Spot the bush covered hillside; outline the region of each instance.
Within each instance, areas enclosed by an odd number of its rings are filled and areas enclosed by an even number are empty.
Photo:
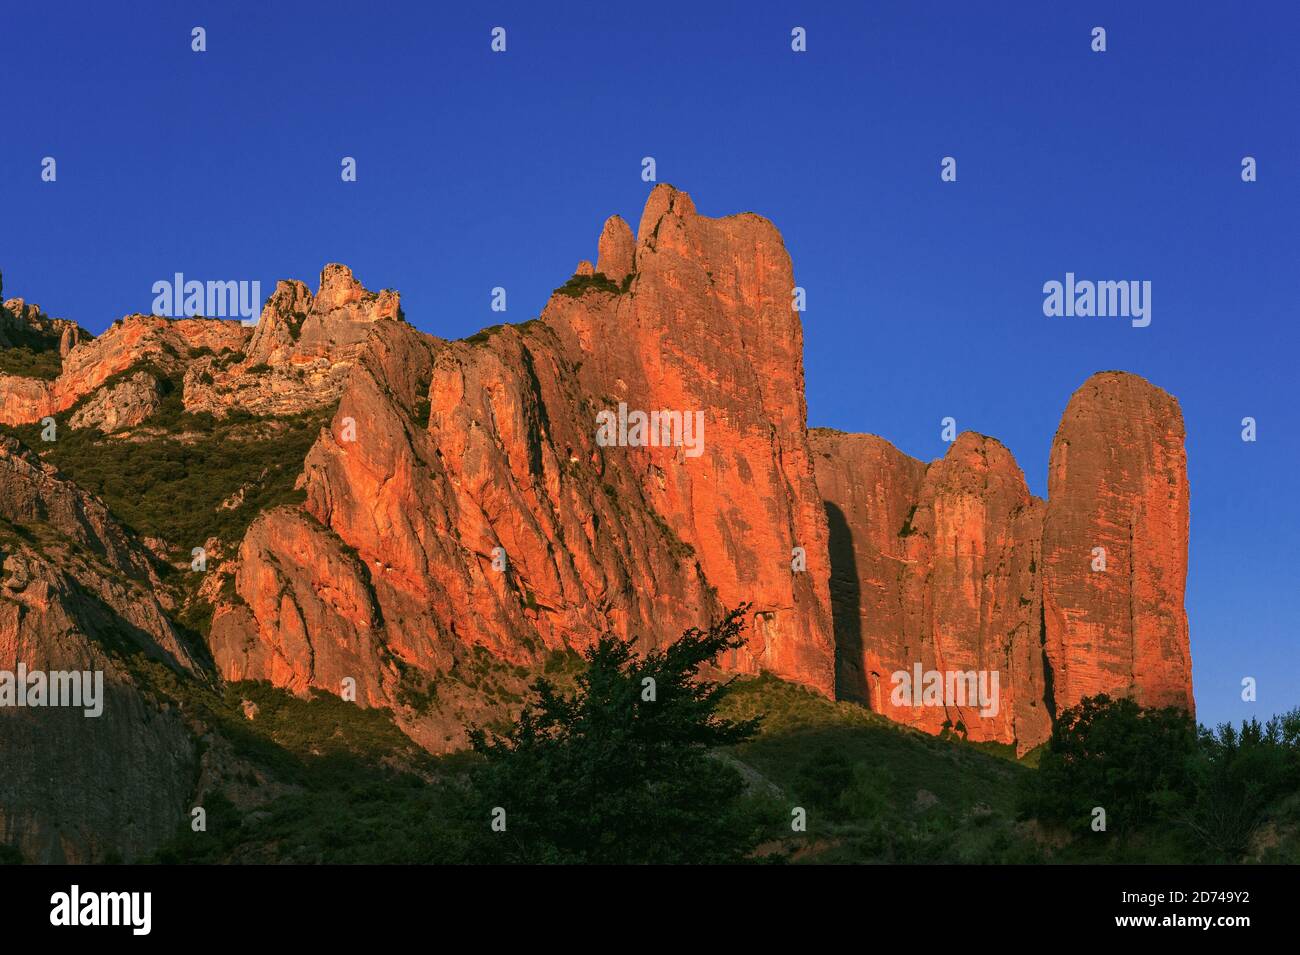
[[[166,541],[174,558],[187,560],[191,549],[214,537],[235,546],[255,515],[266,508],[300,499],[293,486],[307,452],[333,414],[331,408],[285,417],[259,417],[236,411],[224,418],[184,412],[179,381],[159,378],[162,406],[142,425],[124,434],[106,435],[93,428],[75,429],[67,425],[79,404],[56,416],[57,440],[44,442],[40,423],[7,429],[64,475],[100,498],[119,519],[143,536]]]
[[[718,683],[697,680],[707,654],[735,639],[733,620],[645,658],[613,640],[590,650],[576,679],[541,678],[520,721],[498,734],[477,734],[476,751],[434,758],[412,748],[381,711],[363,711],[324,694],[305,702],[262,684],[233,684],[218,694],[173,683],[162,691],[198,710],[240,761],[248,785],[232,796],[217,793],[208,801],[216,837],[183,830],[157,857],[162,861],[400,862],[729,861],[817,863],[1300,862],[1300,713],[1239,729],[1198,730],[1186,716],[1098,697],[1063,715],[1049,744],[1021,762],[1007,749],[929,736],[895,725],[853,703],[837,703],[769,676]],[[1094,828],[1096,807],[1106,808],[1106,830]],[[646,700],[646,677],[653,677],[657,699]]]

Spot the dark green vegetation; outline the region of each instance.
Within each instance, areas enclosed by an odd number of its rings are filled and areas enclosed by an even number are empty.
[[[1063,715],[1053,739],[1040,750],[1041,770],[1004,748],[924,735],[889,722],[853,703],[835,702],[769,676],[735,680],[724,686],[695,679],[705,660],[736,640],[735,616],[706,632],[690,631],[680,645],[641,657],[609,639],[588,652],[570,693],[540,679],[520,719],[496,738],[475,734],[475,752],[431,758],[393,728],[385,711],[365,710],[323,694],[304,702],[261,684],[239,684],[214,692],[165,674],[148,681],[224,737],[247,768],[241,771],[243,809],[221,794],[207,797],[208,832],[192,833],[187,825],[157,857],[164,861],[423,862],[767,861],[822,862],[1113,862],[1300,861],[1299,712],[1262,725],[1197,731],[1184,715],[1099,698]],[[1092,807],[1108,806],[1107,832],[1091,831]],[[495,808],[504,809],[505,831],[492,829]],[[256,719],[245,719],[242,700],[258,705]],[[646,677],[654,678],[656,700],[645,699]]]
[[[62,361],[57,343],[52,349],[34,349],[24,346],[5,348],[0,348],[0,373],[44,380],[52,380],[58,377],[62,369]]]
[[[178,572],[174,565],[188,565],[192,551],[216,537],[223,553],[231,554],[258,513],[275,506],[300,502],[304,495],[294,487],[309,449],[332,417],[333,407],[292,416],[260,417],[236,410],[224,417],[184,411],[181,382],[150,362],[141,362],[106,380],[97,393],[141,372],[152,374],[157,382],[162,405],[140,426],[109,436],[91,428],[73,429],[67,422],[92,396],[56,416],[56,441],[42,441],[40,423],[0,429],[12,434],[78,485],[100,498],[117,519],[142,537],[163,541],[169,563],[160,565],[169,582],[178,588],[178,608],[171,617],[192,638],[206,639],[213,607],[196,593],[204,575]],[[233,597],[232,581],[227,580],[223,593]]]
[[[1101,806],[1107,813],[1107,831],[1130,834],[1141,830],[1173,808],[1190,789],[1198,736],[1193,719],[1178,709],[1144,710],[1131,700],[1100,696],[1085,699],[1080,705],[1061,714],[1039,764],[1038,776],[1021,801],[1027,812],[1042,820],[1058,824],[1079,836],[1091,833],[1093,807]]]
[[[798,862],[1080,862],[1300,862],[1300,710],[1262,724],[1201,729],[1182,711],[1142,709],[1130,701],[1096,697],[1060,715],[1052,739],[1017,762],[1010,747],[925,736],[891,723],[853,704],[830,702],[800,688],[766,677],[736,684],[722,712],[764,715],[764,733],[734,753],[781,791],[786,802],[808,808],[808,834],[793,838],[786,823],[780,848]],[[1093,831],[1093,808],[1106,808],[1107,831]]]
[[[1249,720],[1238,729],[1226,723],[1213,730],[1198,726],[1182,711],[1145,709],[1126,699],[1113,700],[1102,694],[1060,714],[1035,776],[1024,785],[1021,811],[1071,833],[1079,856],[1090,861],[1236,862],[1248,857],[1271,862],[1298,862],[1300,856],[1300,708],[1264,724]],[[1106,832],[1092,830],[1097,807],[1106,810]]]
[[[209,731],[204,747],[220,747],[227,780],[221,791],[203,795],[208,830],[194,833],[186,820],[156,862],[440,863],[491,862],[908,862],[915,863],[1300,861],[1300,712],[1262,724],[1197,731],[1186,715],[1097,697],[1062,715],[1036,769],[1005,747],[929,736],[899,726],[852,703],[835,702],[769,676],[716,683],[699,678],[705,663],[739,642],[737,614],[706,631],[690,630],[674,646],[642,656],[610,638],[588,651],[576,672],[565,654],[534,683],[531,699],[516,722],[494,737],[473,733],[474,752],[430,757],[394,728],[389,711],[363,709],[324,693],[303,701],[264,684],[240,683],[214,690],[135,654],[129,663],[139,683]],[[1092,831],[1093,806],[1107,807],[1107,832]]]
[[[431,862],[744,861],[761,837],[761,804],[746,796],[744,776],[716,752],[753,736],[756,722],[718,717],[724,688],[697,678],[702,664],[739,643],[740,610],[707,631],[690,630],[671,647],[639,657],[621,642],[606,638],[588,652],[571,694],[563,691],[564,678],[540,677],[518,722],[493,739],[475,731],[473,752],[434,759],[419,751],[389,723],[389,712],[360,709],[324,694],[304,702],[261,684],[234,684],[219,692],[181,680],[164,667],[136,658],[137,679],[230,742],[226,762],[240,761],[239,787],[204,798],[208,829],[197,833],[186,823],[155,861]],[[492,828],[495,807],[505,809],[505,831]],[[546,672],[568,671],[566,654]],[[258,707],[253,719],[246,718],[245,701]]]
[[[801,862],[1024,862],[1040,860],[1040,850],[1015,819],[1015,795],[1021,780],[1032,771],[1016,762],[1011,747],[968,744],[958,739],[932,737],[900,726],[853,703],[830,701],[812,692],[769,676],[735,682],[722,711],[736,716],[764,715],[761,736],[734,749],[732,755],[751,770],[758,789],[768,792],[766,851]],[[806,811],[806,832],[793,831],[795,807]]]
[[[304,701],[263,683],[233,683],[216,691],[180,677],[160,665],[137,661],[137,667],[152,668],[140,680],[215,734],[206,738],[223,749],[218,762],[227,768],[223,789],[202,796],[201,803],[207,814],[206,831],[194,832],[188,819],[171,842],[159,849],[152,862],[294,861],[308,863],[417,862],[447,859],[453,843],[439,817],[447,800],[433,770],[454,778],[456,758],[433,759],[393,726],[389,711],[362,708],[325,693]]]
[[[161,407],[149,420],[126,436],[106,436],[93,429],[73,429],[66,424],[75,407],[57,416],[57,441],[43,442],[39,423],[7,429],[68,478],[102,499],[117,518],[142,535],[166,540],[174,558],[188,560],[191,549],[214,537],[235,545],[258,512],[278,504],[298,502],[302,495],[293,488],[306,454],[333,412],[332,408],[290,417],[260,418],[236,412],[221,420],[207,413],[187,414],[182,406],[180,384],[147,366],[138,365],[113,378],[124,378],[142,370],[155,372],[163,398]]]
[[[43,327],[30,325],[25,321],[10,314],[7,309],[0,305],[0,322],[3,326],[4,346],[0,346],[0,373],[52,381],[60,375],[62,368],[60,349],[62,333],[58,326],[48,325]]]
[[[479,345],[487,343],[492,337],[507,326],[498,324],[487,327],[472,335],[464,339],[465,343],[475,345]]]
[[[615,282],[600,272],[596,272],[590,275],[574,275],[562,286],[554,290],[554,294],[564,295],[570,297],[579,298],[588,292],[592,291],[615,295],[626,293],[630,288],[634,275],[630,274],[626,276],[621,285]]]
[[[361,708],[324,692],[303,701],[265,683],[241,682],[217,689],[197,684],[136,653],[129,663],[137,681],[211,733],[208,746],[220,745],[226,778],[221,790],[203,795],[201,803],[207,813],[207,831],[194,833],[188,819],[151,861],[174,863],[255,862],[411,864],[473,862],[481,855],[471,844],[477,829],[487,830],[488,810],[474,794],[473,781],[485,761],[470,751],[439,757],[430,756],[396,728],[391,711]],[[545,668],[559,686],[576,683],[571,655],[556,652]],[[257,707],[250,720],[244,703]]]
[[[700,668],[726,650],[741,647],[742,607],[708,630],[690,629],[669,647],[637,657],[627,643],[604,637],[586,654],[587,668],[578,678],[577,693],[565,696],[545,677],[533,684],[534,697],[505,736],[490,740],[480,730],[470,734],[474,750],[486,760],[473,776],[467,805],[478,809],[467,821],[472,856],[481,861],[531,863],[722,863],[743,861],[756,847],[760,830],[743,799],[745,783],[736,769],[709,755],[716,748],[740,743],[756,734],[758,719],[730,720],[716,715],[723,691],[721,685],[699,678]],[[488,826],[488,806],[496,813],[494,826]]]
[[[438,758],[419,755],[378,711],[366,711],[323,694],[308,703],[259,684],[238,684],[218,693],[176,679],[155,664],[147,682],[230,741],[235,756],[245,761],[242,809],[220,794],[207,797],[208,830],[194,834],[186,824],[158,861],[431,862],[723,861],[801,859],[811,861],[988,858],[999,835],[1008,843],[1016,781],[1028,772],[1008,758],[902,729],[851,704],[834,703],[771,677],[736,681],[724,688],[697,678],[701,665],[738,639],[735,615],[707,632],[691,631],[675,646],[640,658],[619,642],[607,639],[588,652],[572,693],[562,693],[552,676],[535,682],[532,705],[496,740],[475,734],[476,752]],[[807,832],[791,832],[792,808],[806,808]],[[918,790],[932,791],[938,803],[917,808]],[[492,830],[494,808],[504,808],[505,832]],[[254,720],[244,718],[242,699],[260,707]],[[646,699],[646,678],[654,679],[654,701]]]

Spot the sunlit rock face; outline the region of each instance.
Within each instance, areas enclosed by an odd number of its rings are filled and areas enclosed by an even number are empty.
[[[777,229],[756,215],[702,218],[686,195],[661,185],[650,195],[637,238],[617,216],[606,223],[598,244],[599,269],[586,268],[550,300],[539,321],[494,329],[461,342],[443,342],[397,321],[376,321],[348,371],[336,417],[304,462],[304,513],[268,513],[251,528],[241,550],[235,598],[216,609],[213,652],[225,675],[268,679],[296,690],[318,687],[337,692],[343,678],[354,678],[361,702],[392,706],[415,738],[436,749],[462,744],[465,718],[484,711],[464,698],[417,713],[402,705],[407,685],[464,669],[479,647],[514,666],[535,665],[556,650],[584,647],[609,632],[656,647],[742,603],[751,603],[748,643],[724,662],[731,671],[776,673],[830,696],[834,688],[834,647],[829,604],[826,521],[807,443],[800,322],[791,307],[792,268]],[[597,417],[622,405],[633,412],[670,412],[699,425],[686,441],[601,441]],[[308,305],[302,292],[282,284],[277,312],[299,312]]]
[[[1048,502],[1030,496],[1020,469],[1000,442],[970,432],[958,436],[943,459],[925,466],[875,436],[815,430],[811,437],[818,480],[830,518],[831,586],[838,650],[838,691],[898,721],[932,732],[959,726],[968,738],[1015,744],[1021,753],[1048,738],[1054,714],[1097,692],[1132,697],[1144,705],[1193,708],[1187,617],[1183,605],[1187,566],[1188,492],[1182,419],[1175,399],[1136,375],[1108,371],[1091,377],[1071,398],[1052,447]],[[999,673],[998,711],[948,700],[918,706],[915,695],[895,696],[893,677],[919,666],[922,673]]]
[[[1188,622],[1184,604],[1188,554],[1189,504],[1184,425],[1177,400],[1145,380],[1123,372],[1103,372],[1090,377],[1070,400],[1051,448],[1049,496],[1043,535],[1045,642],[1057,704],[1063,708],[1096,693],[1130,696],[1143,705],[1193,708]]]

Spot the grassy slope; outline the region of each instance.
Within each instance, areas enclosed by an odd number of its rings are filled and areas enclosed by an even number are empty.
[[[927,736],[893,724],[855,704],[830,702],[804,689],[766,676],[734,682],[722,711],[731,717],[765,715],[761,736],[731,753],[747,776],[769,783],[764,814],[783,813],[779,825],[772,825],[770,848],[798,862],[1167,863],[1219,862],[1186,829],[1176,825],[1153,827],[1127,835],[1090,834],[1073,839],[1016,816],[1021,786],[1033,782],[1041,747],[1017,762],[1010,748]],[[1271,805],[1245,862],[1300,863],[1300,792]],[[798,804],[808,810],[807,834],[791,833],[788,811]]]
[[[446,858],[456,843],[439,821],[446,798],[443,783],[456,778],[465,756],[433,757],[418,748],[394,726],[388,710],[364,709],[325,693],[303,700],[263,683],[234,683],[215,690],[181,678],[162,666],[138,660],[136,666],[151,670],[136,676],[163,698],[179,705],[184,714],[220,735],[225,787],[201,800],[207,814],[207,830],[197,833],[182,824],[173,840],[158,851],[153,861],[170,863],[277,862],[324,863],[420,863]],[[244,701],[257,706],[253,719],[245,717]]]
[[[174,560],[189,560],[190,549],[215,536],[228,546],[236,545],[254,516],[265,508],[302,499],[293,487],[307,452],[332,413],[332,407],[281,418],[259,418],[237,414],[224,419],[184,412],[179,381],[164,381],[164,404],[151,418],[125,436],[105,436],[92,429],[74,430],[67,423],[77,406],[57,416],[57,441],[43,442],[39,423],[7,429],[64,475],[103,500],[116,517],[142,535],[161,538],[171,545]],[[220,504],[242,489],[245,495],[241,506],[224,509]]]
[[[938,739],[897,726],[853,704],[832,702],[772,677],[735,680],[722,707],[725,717],[765,716],[759,737],[720,755],[752,783],[748,806],[756,828],[766,834],[760,856],[803,863],[1193,862],[1172,833],[1153,833],[1121,843],[1106,836],[1066,843],[1044,837],[1035,824],[1015,820],[1017,788],[1035,771],[1006,754],[951,739]],[[393,726],[386,711],[364,710],[325,694],[303,701],[263,684],[235,684],[215,691],[159,670],[143,680],[224,737],[247,769],[238,773],[247,793],[265,787],[266,804],[238,809],[222,796],[207,796],[208,832],[195,835],[186,826],[156,857],[161,862],[423,863],[475,861],[466,854],[465,821],[486,819],[480,806],[468,806],[459,783],[479,757],[466,753],[434,758],[418,750]],[[1265,837],[1273,847],[1257,861],[1295,861],[1300,795],[1281,808]],[[807,832],[791,832],[791,808],[807,810]],[[244,719],[241,700],[255,702],[261,710],[253,720]]]
[[[760,737],[735,749],[732,755],[776,787],[768,801],[783,806],[779,825],[772,827],[770,849],[780,848],[798,862],[954,862],[1035,861],[1040,853],[1028,827],[1015,822],[1016,789],[1024,775],[1032,771],[1016,761],[1009,747],[983,746],[929,736],[900,726],[855,704],[830,701],[802,688],[766,676],[733,682],[722,712],[731,717],[764,716]],[[796,805],[807,809],[807,834],[790,832],[790,809]]]
[[[768,838],[763,854],[810,862],[875,861],[997,861],[1021,857],[1029,850],[1011,834],[1015,782],[1028,770],[1003,757],[957,741],[935,739],[895,726],[853,704],[833,703],[772,677],[734,682],[723,707],[729,717],[765,713],[765,729],[759,738],[722,756],[755,783],[750,809]],[[218,693],[173,682],[165,692],[232,740],[236,752],[262,775],[295,787],[254,812],[236,811],[224,798],[208,798],[209,831],[201,835],[184,830],[157,857],[162,861],[430,862],[463,861],[457,781],[477,758],[468,753],[436,758],[413,752],[381,711],[361,710],[327,695],[303,702],[262,684],[239,684]],[[830,751],[844,755],[853,779],[837,799],[828,802],[820,775]],[[808,832],[797,836],[789,832],[790,809],[797,804],[808,808]],[[933,793],[939,802],[924,809],[913,809],[918,789]],[[239,701],[254,700],[261,709],[255,720],[244,720]]]
[[[0,349],[0,373],[49,381],[58,378],[62,369],[62,360],[56,343],[53,348],[32,348],[21,346]]]

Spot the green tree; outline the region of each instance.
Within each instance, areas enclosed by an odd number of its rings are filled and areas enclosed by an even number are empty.
[[[1300,789],[1300,708],[1262,724],[1255,720],[1244,721],[1239,731],[1230,724],[1221,724],[1216,731],[1201,729],[1200,740],[1202,758],[1195,766],[1196,799],[1183,820],[1204,850],[1203,854],[1211,861],[1234,861],[1248,850],[1252,837],[1263,823],[1270,806],[1279,799]]]
[[[570,697],[544,677],[533,683],[534,697],[505,736],[489,740],[480,729],[470,733],[474,748],[487,759],[475,774],[466,808],[472,861],[539,863],[723,863],[744,861],[759,840],[758,828],[744,806],[744,782],[734,769],[709,754],[711,750],[749,740],[757,731],[757,720],[733,721],[720,718],[716,712],[724,686],[700,677],[700,671],[726,650],[740,648],[745,605],[705,631],[693,627],[668,647],[638,656],[628,643],[606,636],[585,654],[587,665]],[[497,807],[504,811],[505,831],[494,831],[489,824]]]
[[[797,779],[798,791],[815,806],[837,816],[842,815],[843,810],[842,803],[844,795],[853,786],[855,779],[853,765],[842,752],[824,744],[811,754],[801,765]]]
[[[1154,822],[1170,820],[1185,810],[1192,796],[1198,742],[1195,722],[1187,712],[1176,708],[1143,708],[1130,699],[1113,699],[1104,694],[1087,698],[1058,716],[1038,769],[1022,796],[1022,809],[1043,820],[1060,824],[1076,832],[1090,831],[1094,806],[1106,811],[1107,832],[1133,831]]]

